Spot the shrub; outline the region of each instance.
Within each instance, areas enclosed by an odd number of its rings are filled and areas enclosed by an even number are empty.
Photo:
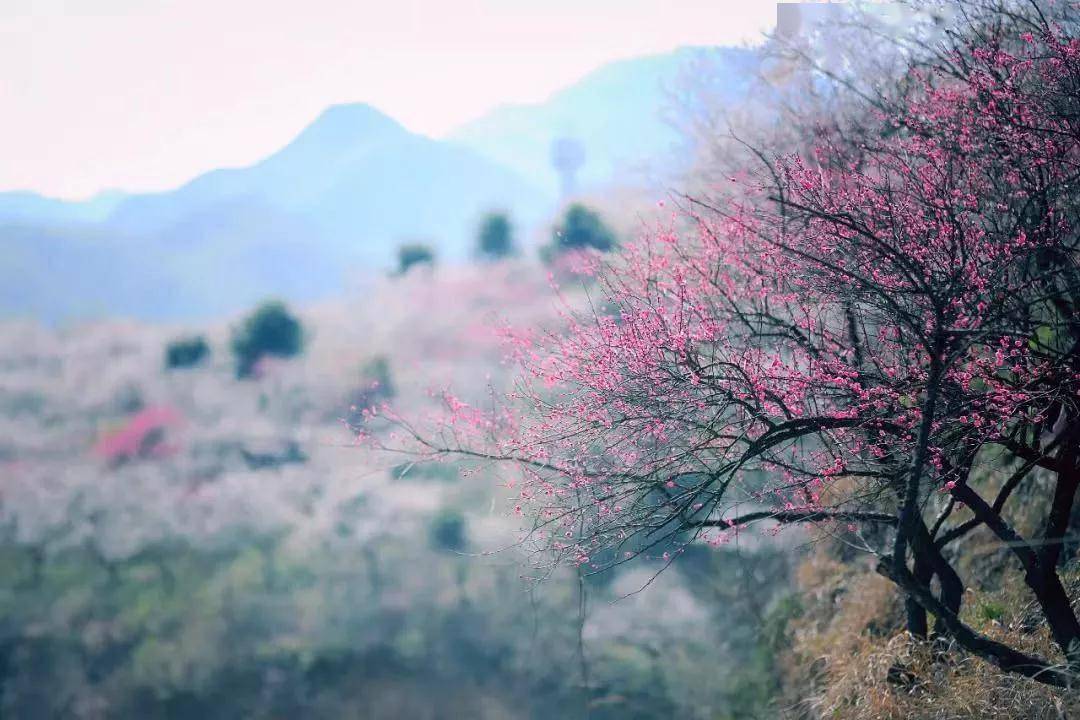
[[[506,213],[494,212],[485,216],[480,225],[477,250],[479,256],[484,259],[496,261],[516,254],[513,227]]]
[[[410,243],[401,246],[398,250],[398,275],[405,275],[414,266],[424,264],[433,266],[435,262],[435,254],[431,246],[423,243]]]
[[[349,427],[358,428],[370,418],[370,410],[382,402],[392,398],[397,394],[389,362],[385,356],[380,355],[372,358],[362,365],[358,374],[360,384],[349,393],[348,400],[349,409],[346,420]]]
[[[378,355],[366,362],[361,369],[361,380],[366,389],[373,395],[373,400],[389,399],[395,396],[396,388],[394,384],[389,362],[386,356]]]
[[[209,357],[210,347],[203,336],[192,336],[174,340],[166,346],[165,355],[165,369],[174,369],[191,367],[201,364]]]
[[[464,550],[467,545],[466,526],[466,520],[460,511],[448,508],[444,508],[438,512],[432,521],[430,528],[430,538],[432,546],[436,549],[457,552]]]
[[[248,377],[252,375],[259,360],[266,356],[287,357],[295,356],[302,351],[304,339],[301,323],[289,311],[282,302],[270,301],[261,305],[234,330],[231,343],[237,362],[237,376],[241,378]]]
[[[606,224],[598,213],[579,203],[574,203],[568,207],[561,223],[554,228],[550,245],[545,249],[546,259],[551,259],[561,252],[576,250],[594,249],[603,252],[611,251],[616,245],[616,238],[614,233]]]

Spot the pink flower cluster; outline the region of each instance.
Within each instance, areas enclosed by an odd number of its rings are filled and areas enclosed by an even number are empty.
[[[1075,251],[1073,229],[1063,208],[1078,167],[1077,129],[1056,105],[1080,72],[1080,43],[1051,36],[1030,39],[1011,54],[998,43],[970,48],[962,75],[913,72],[914,92],[877,116],[881,131],[855,149],[839,134],[823,134],[811,152],[779,159],[761,179],[739,178],[730,194],[700,211],[677,213],[602,266],[597,258],[578,258],[579,273],[595,277],[601,294],[587,314],[567,314],[561,333],[508,334],[510,354],[524,369],[521,386],[484,411],[445,395],[445,415],[434,437],[413,431],[428,451],[460,452],[517,463],[523,474],[516,508],[534,520],[533,536],[574,563],[616,562],[676,542],[724,542],[739,531],[741,510],[766,509],[799,516],[846,517],[858,510],[892,503],[927,420],[927,485],[951,492],[958,480],[949,473],[959,455],[989,444],[1009,445],[1022,428],[1054,422],[1050,409],[1076,405],[1080,376],[1062,360],[1073,320],[1053,304],[1055,296],[1076,290],[1068,254]]]

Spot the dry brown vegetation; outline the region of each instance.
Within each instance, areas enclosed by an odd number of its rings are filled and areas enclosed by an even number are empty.
[[[871,563],[838,560],[840,550],[829,538],[822,538],[795,573],[803,613],[788,626],[793,651],[784,664],[785,695],[781,703],[786,718],[854,720],[971,720],[984,718],[998,720],[1062,720],[1080,713],[1080,699],[1075,692],[1051,688],[1001,671],[947,643],[914,641],[905,631],[902,599],[888,580],[876,574]],[[1006,570],[994,589],[968,588],[963,619],[984,634],[1028,651],[1055,658],[1055,646],[1046,629],[1037,619],[1033,604],[1015,570]],[[1074,570],[1069,576],[1075,588],[1078,575]]]

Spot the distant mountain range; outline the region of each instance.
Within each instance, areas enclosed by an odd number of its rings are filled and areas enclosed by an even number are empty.
[[[584,150],[584,162],[577,176],[577,187],[584,192],[612,184],[637,186],[663,184],[686,156],[671,116],[679,111],[677,98],[686,96],[686,87],[695,81],[691,74],[699,64],[710,64],[710,79],[719,73],[724,79],[723,87],[709,89],[720,93],[721,99],[738,104],[747,94],[756,75],[759,59],[757,51],[738,48],[688,48],[660,55],[628,59],[607,64],[541,103],[503,106],[455,130],[449,138],[470,147],[486,157],[518,172],[546,192],[555,193],[559,188],[559,177],[551,163],[551,147],[556,140],[567,137],[580,143]]]
[[[433,242],[447,256],[463,257],[466,238],[483,210],[499,206],[534,223],[551,201],[514,173],[461,146],[412,134],[373,108],[361,104],[331,107],[282,150],[251,167],[210,171],[173,191],[96,199],[86,203],[66,203],[23,193],[0,195],[0,287],[0,312],[56,319],[121,313],[153,318],[180,318],[231,312],[271,295],[303,302],[340,291],[347,273],[358,267],[387,268],[394,244],[408,238]]]
[[[550,144],[558,137],[573,137],[586,150],[581,185],[628,184],[626,167],[669,167],[679,136],[661,119],[669,87],[679,82],[680,70],[693,55],[709,51],[732,67],[731,97],[735,102],[749,81],[750,50],[690,50],[610,64],[541,104],[501,108],[439,140],[416,135],[367,104],[332,106],[282,149],[250,167],[213,170],[172,191],[143,194],[106,193],[84,202],[66,202],[26,192],[0,193],[0,316],[29,316],[51,321],[116,314],[151,319],[198,317],[234,312],[270,295],[296,301],[317,299],[340,291],[349,272],[382,272],[391,266],[394,248],[404,240],[431,242],[446,261],[466,258],[479,217],[491,208],[509,211],[521,231],[547,223],[558,205],[558,177],[550,164]]]

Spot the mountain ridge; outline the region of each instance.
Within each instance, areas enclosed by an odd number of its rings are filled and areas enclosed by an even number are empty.
[[[0,194],[0,279],[10,290],[0,295],[0,314],[25,315],[54,320],[115,313],[153,319],[209,316],[233,312],[270,295],[301,302],[321,299],[340,292],[354,269],[389,269],[395,244],[418,237],[433,244],[442,258],[464,257],[475,225],[484,211],[501,206],[533,223],[547,210],[551,200],[516,175],[468,149],[415,134],[368,104],[359,103],[329,107],[281,148],[249,166],[210,170],[171,190],[114,197],[110,207],[91,212],[86,205],[22,194]],[[71,301],[71,293],[50,293],[50,278],[87,300],[83,303]]]
[[[518,105],[493,111],[440,139],[412,132],[367,102],[330,105],[277,150],[246,166],[211,169],[172,189],[146,193],[109,193],[84,201],[66,201],[28,193],[0,193],[0,282],[25,288],[21,295],[0,294],[0,316],[16,314],[51,320],[81,317],[80,303],[49,297],[48,282],[28,283],[16,273],[53,273],[67,285],[95,295],[88,307],[147,319],[195,317],[236,311],[269,295],[302,302],[324,298],[341,291],[350,272],[380,272],[392,267],[394,247],[406,241],[430,242],[443,262],[467,258],[480,217],[490,210],[508,211],[523,240],[542,235],[558,204],[558,183],[549,158],[551,141],[573,124],[586,148],[585,186],[639,181],[624,170],[631,164],[678,160],[677,133],[663,122],[663,83],[674,82],[687,59],[716,49],[685,48],[673,53],[622,60],[602,67],[539,104]],[[721,49],[722,61],[738,67],[751,51]],[[136,294],[121,289],[143,287],[147,301],[133,304]],[[733,83],[732,98],[743,92],[741,83]]]
[[[657,178],[666,178],[680,168],[666,160],[677,155],[683,139],[665,116],[675,87],[685,81],[683,74],[692,62],[705,61],[730,70],[734,81],[727,90],[727,101],[740,102],[748,91],[760,57],[755,49],[731,47],[683,46],[670,52],[622,59],[607,63],[537,103],[504,104],[460,126],[445,136],[513,169],[523,176],[533,178],[550,193],[559,190],[559,177],[550,162],[551,144],[561,137],[573,138],[584,146],[585,162],[578,174],[578,185],[586,190],[620,179],[629,172],[628,184],[657,184]],[[529,139],[529,148],[521,149],[521,138]]]

